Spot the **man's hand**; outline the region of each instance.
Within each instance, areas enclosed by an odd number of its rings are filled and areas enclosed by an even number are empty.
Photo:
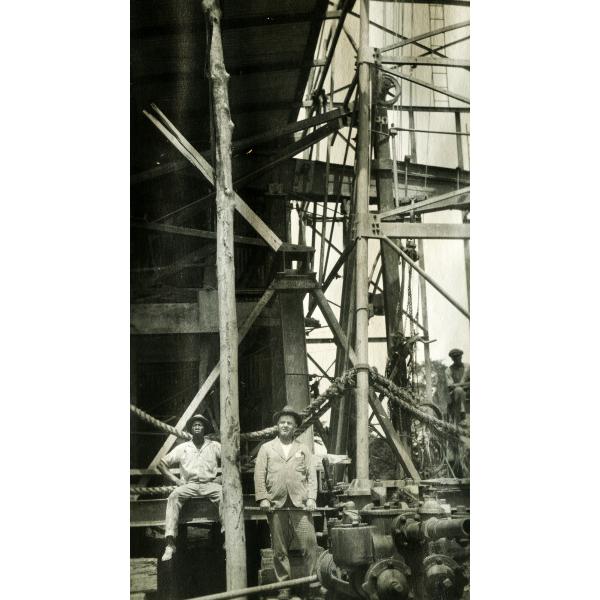
[[[270,509],[271,507],[271,502],[267,499],[262,499],[259,506],[262,509]]]
[[[309,510],[314,511],[316,508],[316,503],[314,499],[308,499],[306,502],[306,509]]]

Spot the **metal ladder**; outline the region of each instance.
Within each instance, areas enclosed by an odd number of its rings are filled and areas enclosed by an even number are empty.
[[[444,5],[440,4],[428,4],[430,31],[445,27],[445,12]],[[438,87],[448,91],[448,78],[447,67],[443,67],[435,65],[432,68],[432,84]],[[449,107],[449,97],[438,92],[433,92],[433,96],[434,106]],[[436,50],[446,43],[446,36],[444,32],[430,38],[430,47]]]

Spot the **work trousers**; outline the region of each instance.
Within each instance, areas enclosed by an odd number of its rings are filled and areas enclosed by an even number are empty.
[[[181,485],[171,492],[168,498],[167,503],[165,525],[165,537],[170,536],[176,537],[180,510],[184,503],[189,498],[193,498],[204,497],[209,499],[212,503],[216,504],[219,512],[219,518],[222,524],[222,486],[216,482],[198,483],[189,482]]]
[[[291,579],[291,569],[288,554],[290,550],[299,550],[304,560],[307,575],[313,574],[317,557],[317,542],[312,513],[297,509],[275,509],[268,516],[274,559],[274,569],[278,581],[285,581]]]
[[[462,420],[463,416],[469,412],[468,407],[469,399],[467,393],[463,387],[456,387],[450,394],[451,401],[448,407],[449,419],[451,422],[458,423]]]

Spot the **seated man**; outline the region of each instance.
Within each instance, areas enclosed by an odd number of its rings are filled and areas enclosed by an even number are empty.
[[[463,351],[457,348],[453,348],[449,353],[452,363],[446,370],[446,382],[450,398],[448,405],[448,419],[454,423],[458,423],[463,420],[466,414],[470,412],[469,407],[470,368],[468,364],[462,362]]]
[[[204,416],[197,414],[190,418],[186,426],[187,430],[193,435],[192,439],[177,446],[161,460],[158,468],[165,477],[178,486],[168,497],[165,524],[165,534],[167,545],[161,560],[166,561],[171,559],[176,548],[175,541],[177,535],[179,512],[186,498],[205,497],[217,505],[221,519],[222,485],[216,481],[218,465],[221,459],[221,446],[219,442],[205,439],[204,435],[205,429],[210,427],[210,423]],[[170,472],[169,467],[180,466],[180,479]]]

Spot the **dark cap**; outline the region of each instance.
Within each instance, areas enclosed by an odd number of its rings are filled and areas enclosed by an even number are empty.
[[[186,428],[189,432],[194,422],[199,420],[203,422],[204,425],[206,430],[211,430],[212,432],[212,426],[210,422],[207,418],[200,414],[194,414],[188,421],[186,425]]]
[[[462,350],[457,348],[453,348],[449,353],[449,356],[452,357],[456,355],[462,356],[463,355],[463,351]]]
[[[283,409],[273,414],[273,420],[276,425],[280,417],[284,415],[288,415],[293,416],[296,421],[296,426],[300,425],[302,421],[302,415],[290,406],[286,405]]]

